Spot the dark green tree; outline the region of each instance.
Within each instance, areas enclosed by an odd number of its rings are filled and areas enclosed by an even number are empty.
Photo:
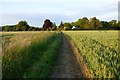
[[[102,26],[101,20],[100,22],[96,17],[92,17],[94,18],[91,18],[89,22],[90,22],[90,29],[99,30]]]
[[[117,27],[117,28],[115,29],[120,30],[120,20],[119,22],[118,20]]]
[[[56,30],[57,28],[56,23],[55,25],[55,21],[52,25],[52,30]]]
[[[2,29],[2,31],[9,31],[9,26],[3,26]]]
[[[103,26],[99,29],[102,30],[107,30],[108,29],[109,31],[110,27],[110,26],[108,22],[106,21],[101,21],[102,25]]]
[[[63,22],[62,20],[59,26],[61,28],[65,27],[63,26]]]
[[[19,31],[26,31],[29,27],[29,26],[26,21],[20,21],[16,27],[16,30]]]
[[[117,29],[117,20],[111,20],[110,22],[109,20],[109,24],[111,28],[112,29]]]
[[[67,22],[62,25],[68,29],[71,29],[72,27],[70,23]]]

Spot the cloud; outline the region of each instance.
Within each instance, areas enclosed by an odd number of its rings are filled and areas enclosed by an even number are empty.
[[[2,23],[3,25],[10,24],[15,24],[19,21],[22,20],[26,20],[28,21],[30,25],[39,26],[43,24],[44,19],[48,18],[52,20],[52,21],[57,23],[58,24],[61,22],[59,21],[69,22],[74,21],[85,16],[89,18],[93,16],[95,16],[101,20],[106,20],[117,19],[117,8],[118,0],[2,0],[2,8],[3,8],[1,12],[3,13]]]
[[[1,16],[0,17],[2,20],[2,22],[0,26],[5,25],[12,25],[16,24],[20,21],[22,20],[26,20],[27,21],[29,25],[41,27],[42,26],[45,19],[49,19],[53,22],[55,22],[58,26],[62,20],[63,21],[65,22],[68,21],[72,21],[73,19],[69,17],[64,15],[54,14],[40,14],[36,13],[38,14],[5,14]]]
[[[66,3],[71,2],[69,3],[75,2],[79,2],[79,0],[74,1],[74,0],[69,1],[71,0],[2,0],[2,2],[34,2],[47,3],[64,3],[62,2]]]
[[[110,13],[106,13],[102,15],[96,16],[98,19],[109,21],[107,20],[114,20],[112,19],[118,20],[118,12],[112,12]]]
[[[95,2],[101,3],[99,2],[110,3],[114,3],[120,1],[118,0],[2,0],[2,2],[68,2],[66,3],[73,2],[77,2],[90,3],[95,3],[93,2],[97,3]]]

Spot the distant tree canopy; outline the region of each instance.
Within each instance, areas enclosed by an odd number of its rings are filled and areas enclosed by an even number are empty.
[[[81,18],[83,19],[79,19],[75,22],[68,23],[67,21],[67,23],[65,22],[66,23],[61,22],[59,26],[59,29],[66,30],[72,30],[73,28],[71,27],[76,27],[77,30],[120,30],[120,21],[114,20],[108,21],[110,22],[105,21],[101,21],[95,17],[89,19],[86,17]]]
[[[26,21],[21,21],[17,24],[16,29],[16,31],[24,31],[28,30],[29,26]]]
[[[44,31],[47,30],[56,30],[57,27],[55,23],[53,23],[48,19],[47,18],[44,22],[42,30]]]
[[[105,21],[101,21],[95,17],[89,19],[86,17],[81,18],[83,19],[78,19],[77,21],[69,23],[70,22],[65,22],[61,21],[60,25],[57,27],[55,23],[52,22],[48,19],[45,20],[43,25],[42,28],[35,27],[33,26],[29,26],[27,22],[25,21],[20,21],[18,24],[14,25],[10,25],[2,26],[2,31],[39,31],[43,30],[44,31],[49,30],[47,31],[56,30],[120,30],[120,21],[114,20],[108,21],[110,22]]]
[[[2,31],[16,31],[16,26],[18,25],[5,25],[7,26],[2,26]]]
[[[25,21],[21,21],[16,25],[10,25],[2,26],[2,31],[37,31],[41,30],[41,29],[37,27],[29,26],[27,22]]]

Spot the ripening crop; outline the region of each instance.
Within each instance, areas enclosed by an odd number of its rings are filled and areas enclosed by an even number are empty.
[[[120,40],[118,37],[118,35],[119,31],[78,31],[74,32],[70,31],[65,31],[66,36],[69,36],[69,38],[74,44],[78,49],[80,54],[81,54],[84,60],[87,65],[89,70],[90,70],[93,75],[94,78],[120,78],[120,54],[118,48],[119,44],[118,43]]]

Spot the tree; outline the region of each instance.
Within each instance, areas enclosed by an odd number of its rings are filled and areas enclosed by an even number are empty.
[[[2,29],[2,31],[9,31],[9,26],[3,26]]]
[[[44,22],[42,30],[46,30],[50,28],[52,28],[52,22],[48,19],[47,18]]]
[[[52,25],[52,30],[56,30],[57,28],[56,23],[55,25],[55,21]]]
[[[93,29],[98,30],[102,27],[102,23],[95,17],[94,17],[90,19],[90,29]]]
[[[26,21],[20,21],[16,27],[16,30],[19,31],[23,31],[28,29],[29,27],[29,26]]]
[[[41,29],[38,27],[36,27],[36,31],[40,31]]]
[[[15,31],[15,29],[16,25],[7,25],[2,27],[2,31]]]
[[[89,23],[89,21],[87,17],[83,17],[82,19],[78,19],[78,21],[70,23],[72,24],[70,25],[77,27],[82,30],[82,29],[86,29],[87,26],[85,25]]]
[[[0,31],[2,31],[2,26],[0,26]]]
[[[110,26],[108,22],[106,21],[101,21],[102,25],[103,26],[99,29],[104,30],[110,29]]]
[[[117,28],[115,29],[120,30],[120,21],[118,21]]]
[[[32,31],[36,31],[35,27],[34,29],[33,27]]]
[[[80,22],[80,29],[88,29],[89,27],[89,21],[87,17],[83,17]]]
[[[61,31],[62,29],[63,31],[64,26],[63,25],[63,21],[61,21],[61,22],[57,29]]]
[[[34,28],[35,27],[29,27],[28,31],[32,31]]]
[[[62,20],[59,26],[59,28],[63,28],[63,22]]]
[[[111,28],[112,29],[116,29],[117,27],[117,20],[111,20],[110,22],[109,20],[109,24]]]
[[[26,31],[27,29],[27,27],[26,26],[22,26],[21,29],[22,31]]]
[[[66,30],[72,29],[72,27],[70,23],[67,22],[63,24],[64,28],[66,27]]]

